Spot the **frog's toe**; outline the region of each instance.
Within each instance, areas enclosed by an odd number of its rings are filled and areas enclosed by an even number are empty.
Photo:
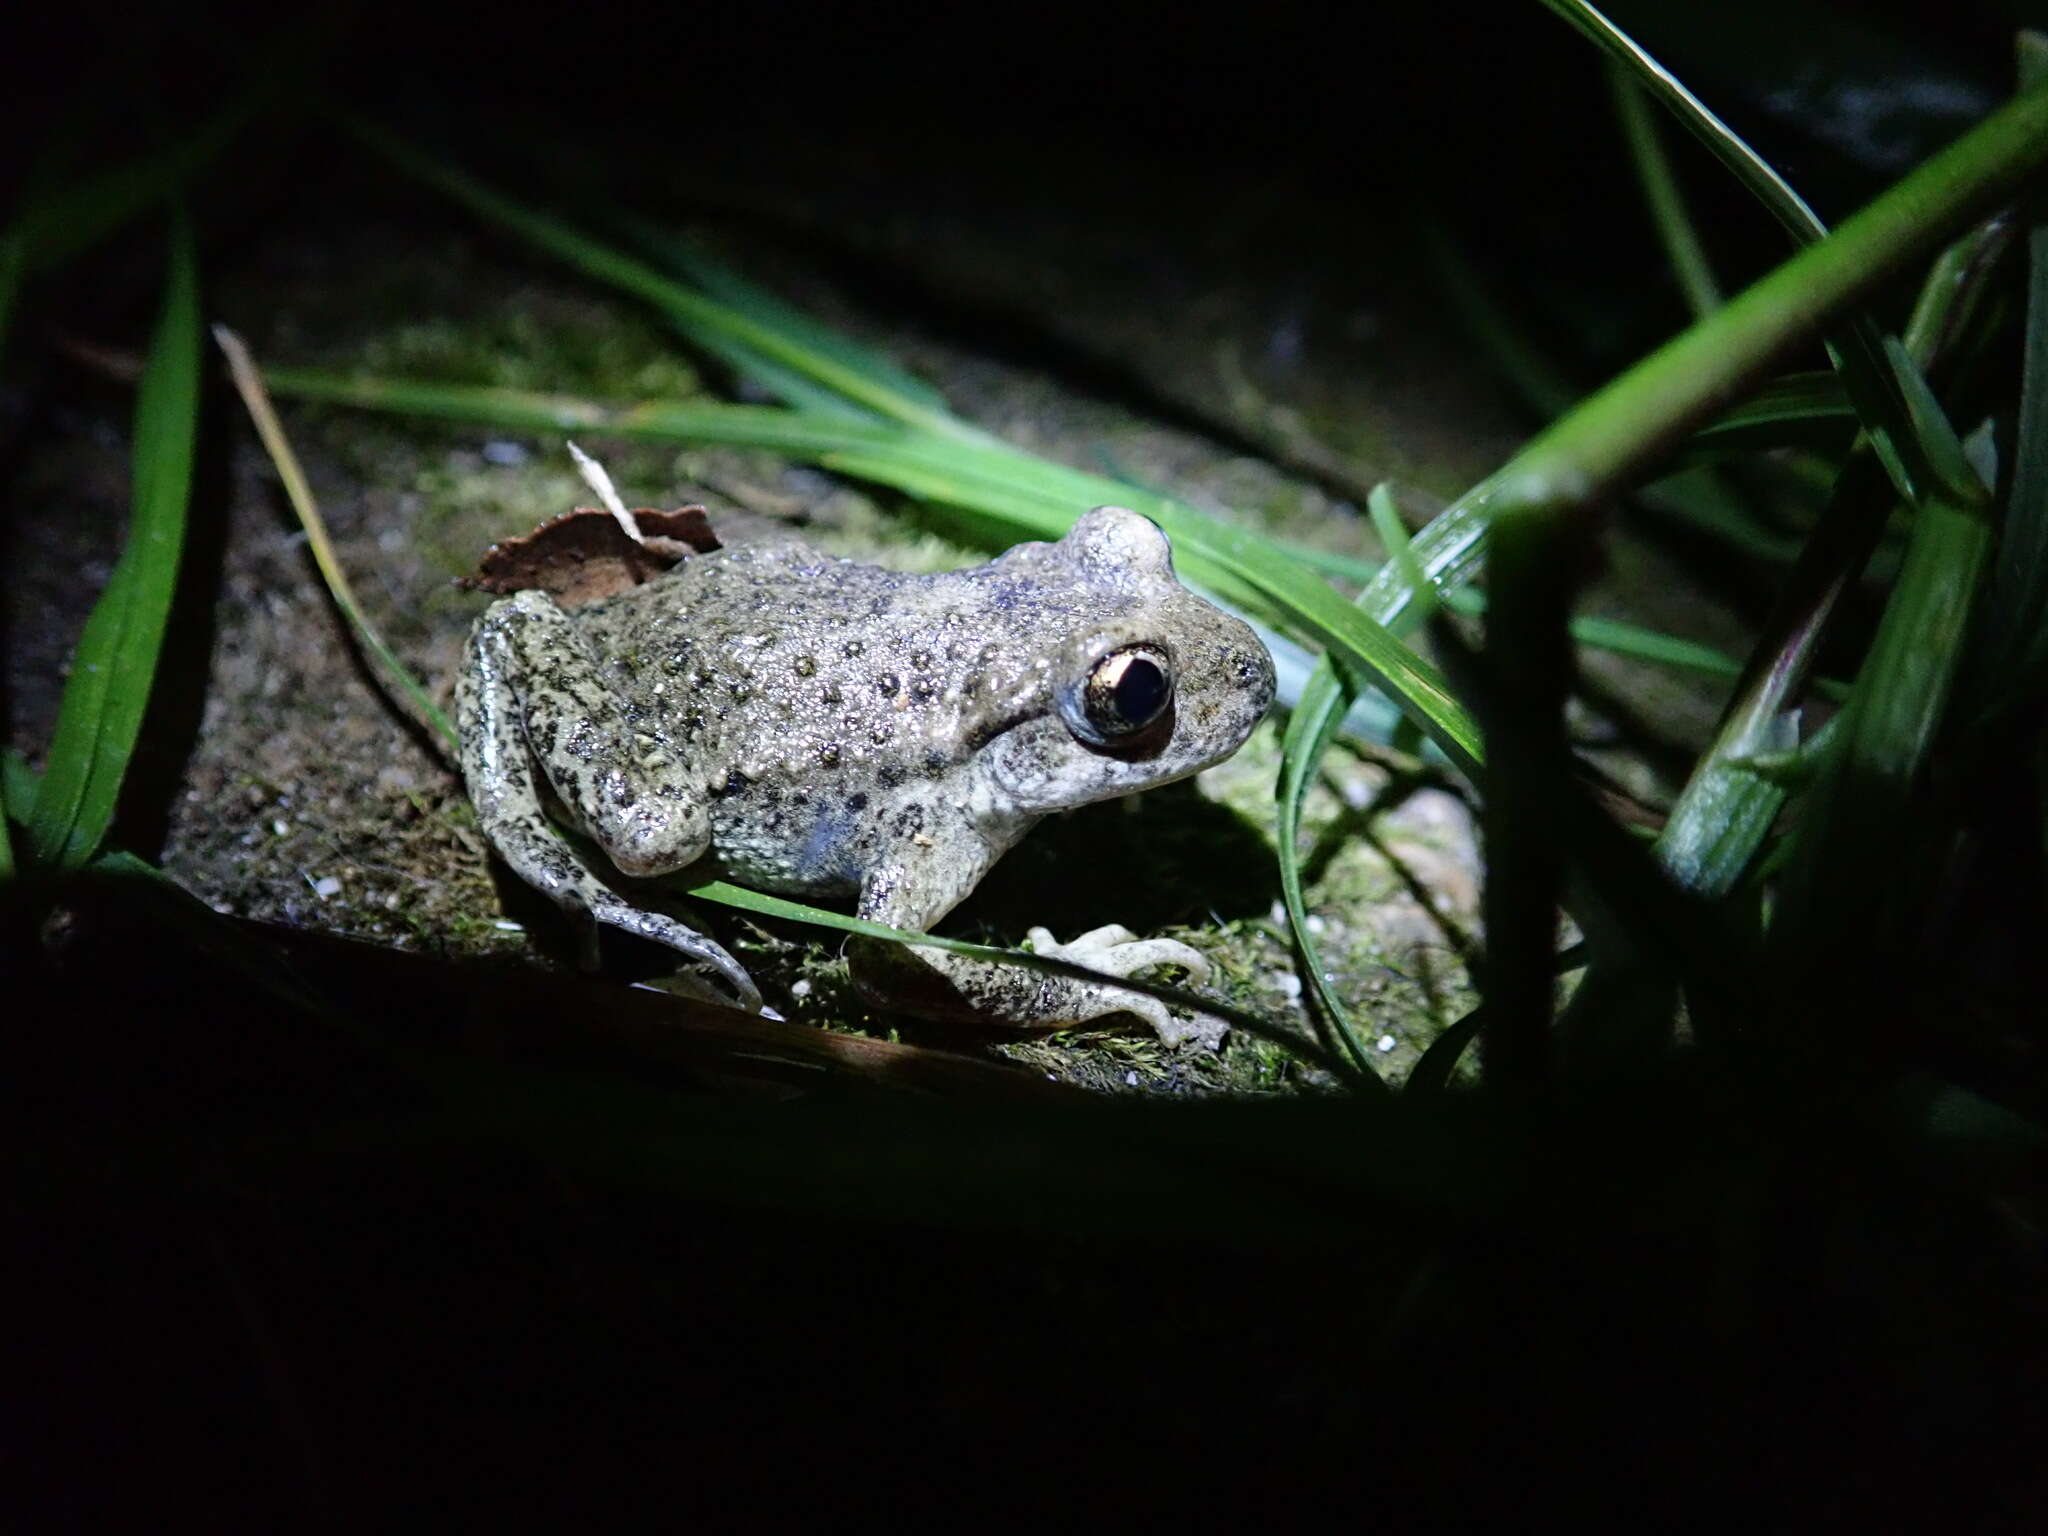
[[[1175,1017],[1154,999],[1149,999],[1158,1010],[1157,1015],[1149,1013],[1145,1015],[1161,1042],[1172,1049],[1193,1042],[1212,1052],[1220,1050],[1229,1028],[1228,1022],[1211,1014],[1197,1013],[1185,1019]]]
[[[759,1014],[763,1005],[762,996],[745,969],[718,943],[665,914],[636,908],[622,901],[600,901],[592,913],[599,921],[671,948],[693,963],[676,977],[683,991],[703,999]]]
[[[1112,924],[1084,933],[1067,945],[1057,943],[1047,928],[1032,928],[1027,935],[1034,952],[1062,959],[1119,977],[1127,977],[1147,968],[1162,965],[1175,965],[1187,970],[1190,984],[1205,984],[1213,971],[1208,960],[1201,952],[1179,941],[1164,939],[1139,940],[1127,927]]]
[[[1027,936],[1034,953],[1080,965],[1121,979],[1157,965],[1176,965],[1186,970],[1191,984],[1205,984],[1213,970],[1201,952],[1179,941],[1164,939],[1141,940],[1122,925],[1108,925],[1082,934],[1063,946],[1044,928],[1029,929]],[[1126,1012],[1143,1019],[1165,1045],[1176,1048],[1193,1040],[1212,1050],[1219,1049],[1229,1027],[1222,1019],[1198,1013],[1188,1019],[1177,1018],[1160,998],[1106,986],[1092,988],[1098,1013]]]

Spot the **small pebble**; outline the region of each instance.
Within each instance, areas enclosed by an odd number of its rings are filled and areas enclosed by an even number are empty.
[[[341,893],[342,888],[340,879],[328,875],[314,882],[312,888],[315,894],[324,899],[329,899]]]
[[[1126,1086],[1136,1087],[1138,1083],[1138,1074],[1134,1071],[1127,1071],[1124,1081]]]
[[[288,821],[281,819],[274,819],[271,825],[271,830],[274,836],[282,838],[288,834],[290,829]]]
[[[499,931],[516,933],[524,931],[522,923],[507,919],[494,920],[493,927]]]
[[[808,979],[800,979],[791,984],[790,991],[792,997],[799,999],[808,997],[812,991],[812,982]]]
[[[1394,1049],[1397,1043],[1395,1037],[1389,1034],[1385,1034],[1380,1037],[1376,1043],[1377,1049],[1382,1053],[1389,1053]]]

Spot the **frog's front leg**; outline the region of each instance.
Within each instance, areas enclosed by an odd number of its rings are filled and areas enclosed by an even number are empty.
[[[721,946],[665,914],[643,910],[616,892],[547,818],[541,791],[542,778],[574,821],[624,873],[643,876],[670,872],[697,860],[709,845],[709,821],[704,806],[682,795],[652,745],[638,740],[578,626],[543,593],[523,590],[491,606],[473,628],[457,697],[462,766],[485,835],[515,873],[566,910],[662,943],[718,974],[747,1009],[758,1011],[761,997],[744,970]]]
[[[854,978],[861,991],[875,1003],[928,1017],[1035,1030],[1066,1028],[1120,1012],[1139,1016],[1171,1047],[1196,1039],[1213,1049],[1220,1043],[1226,1028],[1211,1016],[1177,1020],[1159,999],[1121,987],[880,940],[857,938],[848,946]],[[961,857],[957,842],[946,861],[906,859],[871,871],[864,883],[858,910],[861,918],[923,933],[963,899],[1003,851],[977,839],[978,857]],[[1044,928],[1030,930],[1034,952],[1121,977],[1161,963],[1183,966],[1197,984],[1209,976],[1208,962],[1198,951],[1173,940],[1137,940],[1128,929],[1115,925],[1094,930],[1061,947]]]

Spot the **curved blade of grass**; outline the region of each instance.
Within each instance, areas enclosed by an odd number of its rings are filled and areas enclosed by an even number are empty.
[[[550,434],[577,432],[663,442],[699,441],[760,448],[812,456],[847,448],[894,446],[903,440],[905,430],[891,423],[798,411],[776,406],[653,402],[618,408],[577,398],[491,387],[456,385],[396,379],[350,377],[315,369],[268,367],[262,373],[271,392],[285,397]]]
[[[1412,1069],[1403,1086],[1402,1092],[1424,1098],[1442,1094],[1448,1088],[1452,1074],[1464,1052],[1487,1026],[1485,1004],[1473,1009],[1442,1032],[1425,1050]]]
[[[1719,307],[1723,298],[1661,140],[1644,91],[1624,66],[1610,59],[1608,73],[1621,126],[1658,235],[1678,287],[1695,317],[1703,317]]]
[[[1665,106],[1720,159],[1800,244],[1808,244],[1827,235],[1827,227],[1812,209],[1775,170],[1652,56],[1587,0],[1542,0],[1545,5],[1605,51],[1621,77],[1634,82]]]
[[[391,131],[361,118],[347,117],[343,123],[358,140],[405,173],[450,195],[479,215],[506,228],[604,282],[651,303],[685,327],[712,330],[882,416],[942,437],[985,438],[985,434],[922,400],[906,397],[841,358],[818,354],[770,323],[744,314],[662,274],[644,262],[584,236],[436,160]]]
[[[1350,1080],[1342,1060],[1288,1030],[1279,1029],[1253,1013],[1183,989],[1116,976],[1053,957],[896,928],[711,879],[679,887],[681,894],[757,914],[1002,964],[1138,992],[1196,1012],[1213,1015],[1250,1034],[1282,1047],[1341,1080]]]
[[[936,389],[882,356],[782,300],[733,269],[694,238],[665,232],[644,221],[633,221],[634,234],[664,265],[733,311],[866,378],[876,389],[934,413],[950,413],[946,402]],[[722,354],[798,408],[836,409],[840,413],[860,409],[839,394],[751,348],[727,341],[730,351]],[[698,325],[687,332],[702,346],[717,346],[717,331]]]
[[[1468,579],[1483,559],[1489,525],[1503,503],[1541,501],[1598,502],[1661,462],[1775,360],[1909,261],[1927,251],[1983,204],[2015,185],[2048,158],[2048,95],[2037,89],[2018,97],[1909,173],[1820,243],[1808,247],[1588,399],[1503,469],[1468,491],[1415,537],[1412,547],[1427,580],[1440,589]],[[1387,570],[1373,581],[1365,608],[1368,615],[1397,633],[1407,630],[1414,592],[1398,572]],[[1867,426],[1874,418],[1860,398],[1857,406]],[[1574,445],[1563,458],[1553,452],[1560,442]]]
[[[1821,955],[1832,955],[1836,942],[1869,940],[1872,901],[1891,886],[1879,873],[1895,859],[1891,845],[1938,728],[1954,681],[1994,541],[1991,497],[1956,444],[1953,462],[1939,466],[1944,484],[1958,493],[1929,496],[1920,507],[1898,579],[1839,722],[1840,749],[1828,754],[1801,823],[1781,891],[1777,923],[1789,946],[1813,940]],[[1920,415],[1938,416],[1940,408],[1922,382],[1911,406]],[[1916,369],[1900,374],[1911,384],[1920,380]],[[1940,443],[1940,431],[1929,431],[1924,440]]]
[[[1706,457],[1791,446],[1842,444],[1858,423],[1856,411],[1836,374],[1824,370],[1784,375],[1702,428],[1687,441],[1684,451],[1689,457]]]
[[[333,549],[324,522],[302,470],[270,402],[261,375],[240,338],[223,325],[214,326],[213,335],[227,361],[234,384],[277,471],[332,598],[358,638],[378,664],[381,675],[408,701],[417,719],[424,722],[452,748],[458,743],[454,727],[393,653],[365,617]]]
[[[1899,338],[1913,364],[1924,371],[1945,353],[1952,352],[1988,293],[1993,292],[1991,273],[2012,246],[2016,225],[2009,211],[1999,211],[1959,237],[1938,255],[1922,285],[1912,312]]]
[[[2021,699],[2035,694],[2048,679],[2048,218],[2037,217],[2027,231],[2027,278],[2021,390],[2010,491],[1996,572],[1986,617],[1985,659],[1987,695]],[[2019,52],[2021,83],[2029,86],[2048,76],[2048,34],[2022,33]]]
[[[1638,81],[1703,142],[1780,223],[1797,246],[1808,247],[1827,236],[1827,226],[1771,166],[1631,38],[1586,0],[1543,0],[1547,6],[1608,53],[1611,60]],[[1943,489],[1938,482],[1945,456],[1921,443],[1913,431],[1905,381],[1898,376],[1902,361],[1884,347],[1882,333],[1868,314],[1849,310],[1827,338],[1830,355],[1870,435],[1902,495],[1911,503]]]
[[[1276,841],[1283,900],[1300,960],[1317,1005],[1310,1013],[1332,1056],[1346,1061],[1358,1086],[1384,1087],[1344,1004],[1329,985],[1319,946],[1308,927],[1301,863],[1300,827],[1303,804],[1325,750],[1340,728],[1351,702],[1327,656],[1314,670],[1292,715],[1283,740],[1281,769],[1276,786]]]
[[[133,433],[132,520],[124,550],[79,639],[28,835],[29,856],[48,868],[77,869],[89,859],[106,833],[149,699],[175,585],[183,543],[199,411],[199,294],[191,229],[182,214],[174,219],[164,301],[137,396]]]
[[[1330,985],[1319,946],[1308,924],[1300,854],[1300,821],[1307,790],[1350,708],[1353,690],[1344,688],[1334,664],[1326,655],[1311,676],[1292,715],[1283,740],[1281,769],[1276,785],[1276,839],[1283,900],[1295,946],[1317,1005],[1312,1014],[1326,1034],[1326,1046],[1349,1061],[1360,1086],[1382,1084],[1346,1007]],[[1405,533],[1387,487],[1381,483],[1368,496],[1369,511],[1395,561],[1412,563]]]
[[[1658,851],[1667,869],[1686,887],[1709,897],[1729,893],[1753,860],[1786,797],[1786,786],[1754,767],[1754,760],[1797,748],[1796,716],[1786,712],[1798,696],[1836,602],[1874,548],[1889,490],[1873,445],[1865,438],[1853,450],[1836,482],[1827,511],[1797,560],[1759,651],[1760,662],[1748,671],[1709,751],[1696,767],[1659,838]],[[2003,245],[2002,220],[1995,218],[1953,243],[1937,262],[1922,289],[1903,350],[1920,345],[1919,362],[1939,366],[1963,331],[1955,317],[1970,312],[1995,275],[1986,253]],[[1960,446],[1929,397],[1914,430],[1933,452],[1949,456],[1945,481],[1974,483]],[[1917,368],[1900,374],[1912,390],[1926,391]]]

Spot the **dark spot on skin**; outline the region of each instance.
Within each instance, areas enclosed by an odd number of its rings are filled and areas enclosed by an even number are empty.
[[[751,689],[745,681],[736,680],[729,685],[729,691],[733,700],[737,702],[746,702],[751,696]]]
[[[870,733],[870,740],[877,745],[885,744],[890,740],[893,733],[893,728],[885,724],[874,727]]]
[[[817,754],[818,761],[821,766],[829,769],[837,766],[841,757],[841,749],[838,743],[825,743],[819,747]]]
[[[884,764],[877,774],[879,784],[884,788],[893,788],[901,784],[906,776],[903,768],[896,764]]]
[[[875,686],[878,692],[885,696],[892,696],[900,690],[900,680],[895,673],[885,673],[876,680]]]
[[[843,699],[843,694],[837,683],[827,685],[822,696],[823,702],[828,706],[835,706],[841,703]]]
[[[911,655],[911,664],[914,668],[922,670],[931,667],[932,657],[929,650],[921,649]]]
[[[928,679],[920,679],[911,687],[910,696],[913,702],[919,704],[929,703],[938,693],[937,685]]]
[[[927,750],[925,758],[925,770],[927,775],[935,778],[941,776],[946,772],[949,761],[945,753],[937,749]]]
[[[869,802],[869,798],[865,792],[852,795],[846,802],[848,810],[856,813],[865,809]]]
[[[728,798],[737,797],[745,792],[752,781],[739,770],[731,770],[723,786],[714,793],[716,798]]]
[[[845,656],[852,658],[860,656],[864,649],[863,643],[857,639],[851,639],[845,642],[842,649]]]
[[[903,807],[893,822],[893,830],[900,837],[910,837],[922,832],[926,824],[927,816],[925,807],[921,803],[913,802]]]
[[[813,675],[816,670],[816,663],[813,657],[806,655],[795,658],[793,666],[797,676],[807,678]]]

